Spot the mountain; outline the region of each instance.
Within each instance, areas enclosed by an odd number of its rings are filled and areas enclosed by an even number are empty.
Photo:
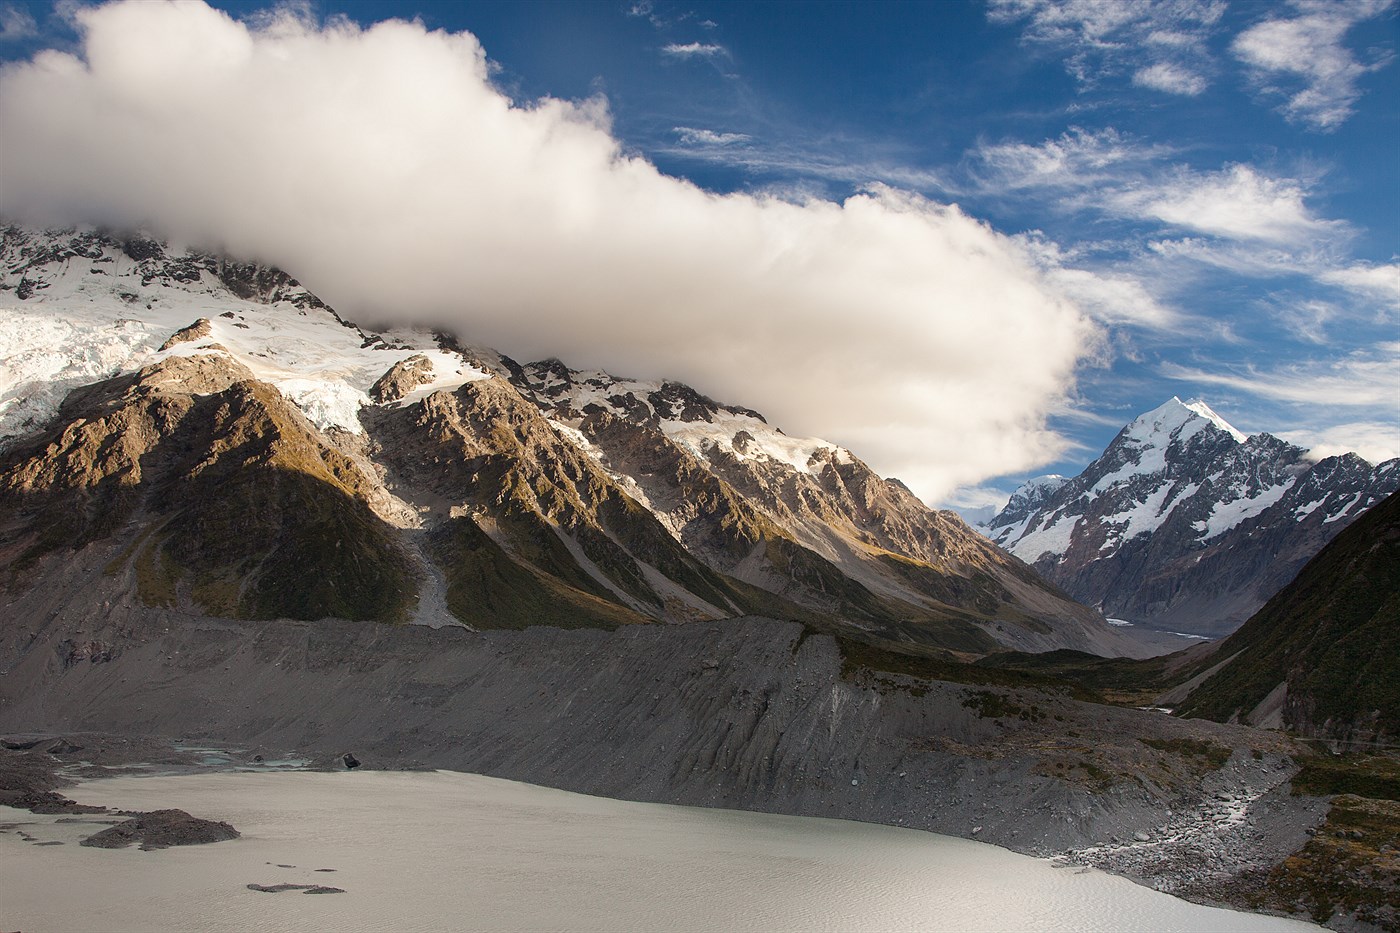
[[[523,364],[446,334],[403,328],[374,332],[344,320],[289,276],[264,266],[100,230],[42,232],[9,226],[0,239],[0,735],[0,797],[21,754],[65,770],[166,761],[171,749],[227,749],[240,764],[295,758],[376,768],[453,768],[611,797],[873,821],[958,835],[1127,873],[1174,894],[1217,899],[1235,879],[1272,869],[1323,821],[1327,803],[1288,792],[1300,746],[1279,733],[1096,702],[1103,694],[1042,673],[965,662],[1038,650],[1122,669],[1155,662],[1093,656],[1152,653],[947,513],[927,509],[897,481],[879,478],[851,451],[815,438],[791,438],[751,409],[717,402],[675,382],[630,380],[549,360]]]
[[[818,439],[789,438],[749,408],[719,404],[676,382],[643,382],[572,370],[555,360],[525,364],[429,330],[370,332],[345,321],[289,276],[274,269],[136,237],[89,230],[42,232],[11,225],[0,243],[0,504],[0,547],[13,593],[63,577],[75,554],[97,554],[140,604],[188,608],[229,618],[342,618],[510,629],[541,623],[609,628],[640,621],[685,622],[754,615],[794,619],[902,650],[976,656],[1002,646],[1031,650],[1067,647],[1112,655],[1145,650],[972,531],[954,513],[931,511],[897,481],[879,478],[851,452]]]
[[[1192,689],[1175,711],[1180,715],[1281,726],[1303,734],[1363,743],[1400,738],[1400,494],[1392,494],[1344,530],[1304,567],[1301,573],[1220,646],[1214,656],[1229,660]]]
[[[1027,482],[983,529],[991,539],[1019,557],[1078,600],[1101,609],[1110,618],[1159,629],[1216,637],[1233,631],[1297,574],[1303,565],[1345,527],[1400,486],[1400,458],[1374,466],[1352,453],[1311,461],[1304,450],[1263,432],[1246,438],[1201,401],[1186,403],[1174,398],[1128,424],[1101,455],[1075,478],[1043,477]]]

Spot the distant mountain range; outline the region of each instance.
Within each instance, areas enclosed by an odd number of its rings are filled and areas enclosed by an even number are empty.
[[[1033,650],[1066,647],[1107,654],[1141,654],[1147,650],[971,530],[954,513],[929,510],[900,483],[879,478],[853,452],[818,439],[790,438],[750,409],[716,403],[683,385],[575,371],[555,360],[525,364],[429,331],[369,332],[343,320],[294,280],[274,269],[91,230],[45,232],[11,226],[0,243],[0,292],[10,309],[0,319],[0,345],[7,348],[0,402],[0,493],[6,514],[0,546],[20,590],[66,572],[72,554],[97,550],[141,602],[239,618],[344,618],[508,629],[534,624],[610,627],[640,621],[682,622],[758,614],[853,632],[874,645],[971,657],[1004,647]]]
[[[1345,527],[1400,486],[1400,458],[1373,465],[1352,453],[1311,461],[1304,450],[1263,432],[1246,438],[1200,400],[1186,403],[1175,398],[1129,423],[1101,455],[1073,479],[1048,475],[1025,483],[982,529],[992,540],[1024,560],[1071,595],[1119,622],[1208,636],[1232,632],[1296,575],[1302,566]]]

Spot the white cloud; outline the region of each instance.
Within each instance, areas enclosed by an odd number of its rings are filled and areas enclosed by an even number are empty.
[[[1279,433],[1279,437],[1290,442],[1310,449],[1310,455],[1318,460],[1352,451],[1374,465],[1400,456],[1400,425],[1384,422],[1363,421],[1329,426],[1313,430],[1306,429]]]
[[[793,433],[824,436],[851,447],[884,473],[899,475],[928,500],[996,474],[1033,469],[1066,447],[1045,421],[1072,391],[1077,368],[1096,348],[1100,331],[1025,245],[950,207],[882,186],[838,202],[708,193],[626,153],[613,136],[602,100],[513,102],[491,85],[485,54],[473,35],[426,31],[420,23],[386,22],[364,30],[344,21],[318,28],[290,15],[249,27],[203,5],[128,2],[81,10],[82,58],[51,51],[0,71],[0,211],[22,217],[150,225],[169,236],[281,264],[353,319],[435,321],[523,360],[551,356],[631,375],[682,379],[711,396],[752,405]]]
[[[1346,234],[1346,224],[1317,217],[1305,204],[1306,190],[1300,180],[1269,176],[1249,166],[1235,163],[1215,172],[1199,172],[1180,169],[1162,179],[1138,183],[1111,195],[1108,202],[1124,215],[1152,218],[1176,227],[1224,238],[1293,246]]]
[[[1024,23],[1022,41],[1055,49],[1066,55],[1066,69],[1086,87],[1131,71],[1134,84],[1167,93],[1194,96],[1206,89],[1213,66],[1207,44],[1227,6],[1220,0],[988,0],[988,18],[1001,24]]]
[[[711,146],[728,146],[746,142],[752,138],[748,135],[741,133],[728,133],[688,127],[677,127],[673,129],[682,145]]]
[[[696,57],[712,57],[726,53],[721,45],[711,43],[691,42],[682,44],[676,43],[668,44],[662,48],[663,53],[675,57],[685,58]]]
[[[1396,263],[1378,265],[1359,263],[1351,265],[1326,269],[1318,274],[1319,279],[1359,294],[1379,299],[1388,303],[1391,308],[1400,309],[1400,264]]]
[[[37,24],[33,17],[27,10],[8,3],[0,4],[0,42],[9,41],[15,41],[35,37],[38,33]]]
[[[1231,163],[1216,171],[1201,171],[1182,164],[1171,166],[1162,164],[1174,151],[1164,146],[1148,146],[1111,128],[1090,132],[1077,127],[1039,144],[1007,143],[983,145],[971,155],[972,172],[983,195],[1012,190],[1051,196],[1058,210],[1086,210],[1138,221],[1147,221],[1230,240],[1293,246],[1345,239],[1351,232],[1345,223],[1318,217],[1307,204],[1311,183],[1303,179],[1272,175],[1250,165]]]
[[[1392,0],[1321,0],[1295,0],[1290,5],[1297,15],[1272,16],[1254,25],[1235,38],[1231,51],[1250,69],[1253,81],[1266,95],[1281,95],[1287,98],[1279,109],[1289,119],[1325,131],[1335,129],[1352,114],[1354,104],[1361,94],[1358,83],[1363,76],[1388,64],[1392,56],[1383,56],[1370,63],[1362,63],[1341,42],[1353,25],[1382,13],[1392,6]]]
[[[1208,87],[1208,82],[1200,75],[1175,63],[1159,62],[1135,72],[1133,76],[1133,84],[1169,93],[1185,96],[1195,96],[1201,94]]]

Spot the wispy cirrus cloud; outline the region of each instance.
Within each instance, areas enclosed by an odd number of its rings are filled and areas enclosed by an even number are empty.
[[[731,132],[719,132],[707,129],[679,126],[672,129],[683,146],[730,146],[750,141],[752,137],[748,134]]]
[[[1400,309],[1400,262],[1387,264],[1358,263],[1326,269],[1319,273],[1319,279],[1363,295],[1368,295],[1387,301],[1393,308]]]
[[[1066,69],[1085,87],[1093,87],[1104,79],[1129,75],[1135,85],[1175,95],[1194,96],[1204,92],[1215,69],[1206,44],[1217,29],[1227,5],[1219,0],[988,0],[988,18],[996,24],[1023,24],[1022,41],[1064,53]]]
[[[1273,400],[1297,404],[1377,410],[1393,417],[1395,400],[1400,397],[1400,342],[1387,342],[1371,348],[1359,349],[1339,358],[1297,361],[1270,368],[1252,366],[1229,368],[1214,366],[1208,368],[1170,363],[1162,364],[1161,371],[1169,378],[1236,389]]]
[[[1156,329],[1168,329],[1180,324],[1181,316],[1156,299],[1137,276],[1105,269],[1093,270],[1076,264],[1081,258],[1052,241],[1038,235],[1025,235],[1020,239],[1049,280],[1097,320],[1107,325],[1130,324]]]
[[[1286,118],[1321,131],[1332,131],[1350,117],[1361,93],[1360,78],[1389,64],[1394,56],[1387,53],[1373,53],[1371,62],[1363,62],[1342,43],[1346,34],[1354,25],[1379,15],[1393,7],[1393,0],[1294,0],[1289,5],[1292,15],[1273,15],[1239,33],[1231,47],[1233,53],[1249,70],[1252,82],[1265,96],[1286,98],[1279,108]]]
[[[982,145],[970,155],[969,163],[975,185],[985,194],[1009,190],[1045,189],[1059,192],[1100,186],[1106,182],[1117,184],[1136,169],[1143,173],[1174,152],[1170,147],[1145,144],[1111,128],[1093,131],[1072,127],[1059,137],[1036,144],[1009,142]]]
[[[1159,62],[1135,72],[1131,81],[1136,85],[1168,93],[1186,96],[1196,96],[1203,92],[1209,84],[1201,74],[1173,62]]]
[[[662,47],[663,54],[678,58],[710,58],[727,54],[724,47],[715,43],[705,43],[695,41],[687,43],[671,43]]]
[[[38,35],[38,26],[33,16],[24,8],[8,3],[0,4],[0,42],[16,41],[33,38]]]
[[[1052,198],[1060,211],[1098,213],[1233,240],[1292,246],[1347,237],[1349,229],[1345,223],[1320,217],[1307,203],[1314,180],[1270,173],[1251,165],[1233,162],[1213,171],[1168,162],[1176,153],[1169,147],[1148,145],[1110,128],[1091,132],[1075,127],[1056,138],[1033,144],[1013,142],[983,145],[968,158],[972,177],[981,194],[1011,191]]]
[[[657,146],[651,151],[661,155],[742,170],[761,179],[782,179],[783,191],[816,191],[828,185],[861,189],[874,185],[886,184],[923,193],[948,191],[948,180],[942,172],[910,166],[903,160],[857,142],[839,145],[829,140],[808,140],[797,134],[780,132],[772,139],[749,133],[720,131],[675,126],[676,144]]]

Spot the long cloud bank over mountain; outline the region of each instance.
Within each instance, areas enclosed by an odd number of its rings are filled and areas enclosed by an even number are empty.
[[[960,485],[1043,463],[1065,446],[1045,421],[1071,394],[1076,370],[1099,346],[1100,327],[1074,303],[1030,244],[998,233],[955,208],[882,187],[837,203],[708,193],[629,153],[611,134],[604,101],[516,103],[493,86],[484,50],[471,34],[431,32],[412,22],[314,24],[284,12],[243,24],[200,3],[122,2],[78,11],[81,55],[47,51],[0,74],[0,211],[21,219],[147,226],[160,234],[280,264],[354,319],[435,321],[521,359],[553,355],[627,375],[679,378],[718,398],[757,407],[790,433],[817,434],[847,445],[933,502]]]

